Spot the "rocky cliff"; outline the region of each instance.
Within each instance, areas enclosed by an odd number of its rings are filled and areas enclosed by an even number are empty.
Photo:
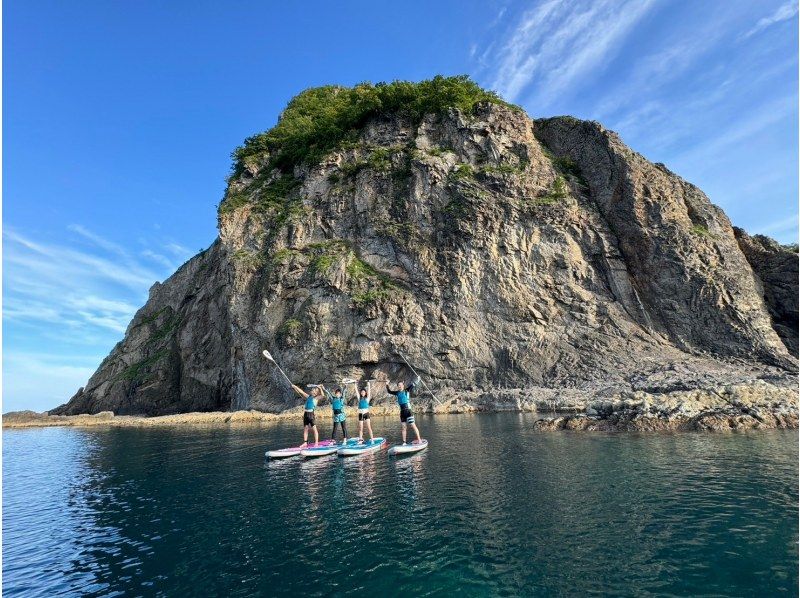
[[[775,241],[763,235],[750,236],[740,228],[734,227],[734,232],[740,248],[751,266],[761,286],[761,290],[775,329],[791,353],[797,358],[798,352],[798,253],[780,245]]]
[[[297,383],[354,378],[409,376],[405,356],[446,401],[456,397],[489,408],[557,398],[567,406],[594,397],[619,397],[629,393],[668,393],[754,382],[781,388],[796,387],[797,323],[797,254],[733,228],[724,213],[698,189],[661,165],[648,162],[600,124],[567,117],[535,120],[484,91],[454,98],[434,86],[435,102],[388,101],[389,86],[311,89],[291,102],[275,130],[249,139],[239,151],[219,213],[219,239],[161,284],[153,285],[148,301],[84,389],[52,413],[166,414],[187,411],[250,409],[280,411],[297,403],[286,383],[260,356],[266,347]],[[340,128],[324,138],[318,129],[330,121]],[[472,86],[459,79],[441,82]]]

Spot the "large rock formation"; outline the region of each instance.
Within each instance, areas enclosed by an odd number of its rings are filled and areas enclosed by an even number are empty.
[[[626,392],[673,392],[760,380],[782,387],[795,386],[797,342],[797,254],[735,232],[726,216],[702,192],[661,165],[650,163],[599,124],[566,117],[536,120],[500,102],[482,101],[471,110],[452,107],[413,117],[396,110],[374,113],[320,158],[287,164],[277,161],[275,147],[239,158],[220,209],[218,241],[153,290],[120,342],[81,391],[53,413],[165,414],[193,410],[260,409],[278,411],[297,403],[286,383],[260,355],[265,346],[297,383],[338,380],[343,376],[392,378],[409,375],[405,356],[443,396],[471,397],[488,405],[505,391],[532,398],[564,388],[575,397],[617,396]]]

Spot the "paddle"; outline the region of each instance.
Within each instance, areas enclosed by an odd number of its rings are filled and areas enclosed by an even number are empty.
[[[437,403],[442,404],[438,398],[428,386],[422,378],[414,369],[403,354],[403,353],[398,350],[397,352],[401,357],[406,364],[417,377],[423,385],[428,391],[436,401]]]
[[[354,396],[358,397],[358,381],[353,378],[343,378],[341,381],[343,392],[343,396],[347,395],[346,394],[346,386],[353,385],[355,391]]]
[[[273,363],[277,368],[290,385],[290,386],[294,386],[290,379],[288,377],[283,371],[271,355],[268,350],[262,350],[262,355],[269,361]]]

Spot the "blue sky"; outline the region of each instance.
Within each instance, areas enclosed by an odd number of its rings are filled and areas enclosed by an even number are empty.
[[[796,0],[714,1],[621,0],[522,2],[500,1],[376,2],[141,2],[6,0],[3,5],[3,411],[51,408],[72,396],[121,337],[132,315],[146,300],[148,288],[216,238],[216,210],[230,165],[229,152],[247,136],[270,127],[287,101],[305,87],[398,79],[419,80],[438,74],[467,74],[525,108],[533,117],[567,114],[598,120],[617,132],[634,149],[699,185],[739,226],[789,242],[797,241],[798,22]]]

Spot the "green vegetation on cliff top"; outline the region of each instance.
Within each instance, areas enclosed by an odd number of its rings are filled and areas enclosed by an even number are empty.
[[[234,160],[233,177],[242,172],[246,160],[270,155],[270,167],[289,173],[298,164],[316,162],[342,142],[353,138],[359,129],[371,118],[384,114],[400,114],[418,122],[425,114],[440,114],[452,107],[471,114],[480,102],[489,102],[518,108],[502,100],[496,93],[482,89],[466,75],[450,77],[439,76],[417,83],[402,81],[374,84],[362,83],[350,88],[332,85],[305,90],[291,100],[272,129],[250,137],[231,154]]]

